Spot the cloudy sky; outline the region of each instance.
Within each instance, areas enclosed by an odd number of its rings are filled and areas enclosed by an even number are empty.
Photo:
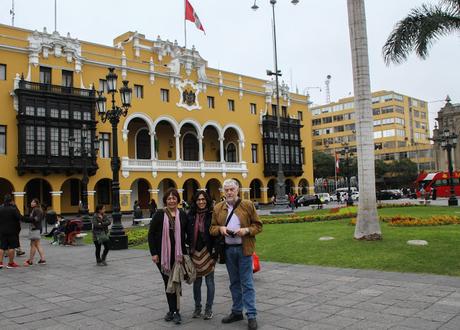
[[[351,94],[353,89],[348,30],[346,0],[302,0],[295,6],[288,0],[279,0],[276,6],[276,20],[279,68],[283,71],[283,79],[294,89],[298,88],[299,92],[309,92],[315,104],[324,104],[326,99],[324,84],[327,75],[331,75],[331,97],[333,101]],[[367,0],[366,4],[372,91],[384,89],[397,91],[429,102],[431,123],[448,93],[454,102],[460,102],[459,65],[460,51],[459,34],[445,37],[434,44],[427,60],[422,61],[414,55],[404,64],[387,66],[383,63],[381,48],[396,22],[405,16],[410,9],[425,3],[438,3],[434,0]],[[196,29],[193,23],[187,22],[188,46],[194,45],[210,66],[265,79],[265,70],[273,68],[273,48],[271,26],[271,7],[268,0],[257,0],[259,10],[251,10],[254,0],[189,0],[194,7],[206,30],[206,35]],[[153,39],[160,35],[162,39],[176,40],[184,45],[184,0],[78,0],[57,0],[57,30],[62,34],[70,32],[72,37],[103,44],[111,45],[113,38],[129,30],[145,34],[147,38]],[[49,32],[54,30],[54,0],[15,0],[15,26],[24,28],[41,30],[46,26]],[[0,0],[0,24],[11,24],[10,12],[12,0]]]

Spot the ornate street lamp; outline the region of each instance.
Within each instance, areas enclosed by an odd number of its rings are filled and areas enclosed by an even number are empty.
[[[351,151],[350,150],[348,143],[343,143],[341,144],[345,147],[341,150],[341,155],[344,156],[345,162],[346,173],[347,187],[347,191],[348,197],[346,202],[347,206],[353,206],[353,201],[351,192],[350,179],[350,162],[349,164],[350,159],[353,155]]]
[[[283,166],[281,158],[282,143],[281,140],[281,124],[280,115],[281,109],[280,105],[279,84],[279,76],[281,76],[281,70],[278,69],[277,54],[276,24],[275,17],[275,4],[278,2],[275,0],[269,0],[270,4],[272,5],[272,9],[273,31],[272,30],[273,37],[274,57],[274,61],[275,71],[268,70],[266,71],[268,76],[275,76],[276,92],[276,103],[277,131],[278,162],[277,183],[275,187],[276,201],[275,205],[279,210],[274,213],[281,213],[279,212],[288,213],[286,206],[288,205],[288,201],[286,197],[285,188],[285,179],[283,170]],[[255,11],[259,8],[257,5],[255,0],[253,6],[250,8]],[[295,5],[298,4],[299,0],[292,0],[291,3]]]
[[[89,216],[88,203],[88,185],[89,179],[88,175],[87,162],[88,157],[96,156],[99,149],[99,141],[97,137],[95,139],[93,143],[87,144],[88,134],[87,126],[84,123],[80,132],[81,135],[79,140],[80,146],[75,146],[75,137],[73,136],[69,137],[69,146],[72,157],[76,154],[80,154],[82,158],[82,175],[81,198],[82,206],[81,213],[83,225],[83,230],[91,230],[92,226],[91,220]]]
[[[435,140],[439,142],[443,150],[446,150],[447,154],[448,162],[449,180],[450,190],[450,196],[448,202],[448,206],[458,206],[458,200],[456,196],[454,182],[453,173],[452,150],[456,148],[458,136],[454,133],[451,133],[448,129],[444,129],[443,134]]]
[[[118,154],[118,131],[117,127],[121,117],[126,117],[128,110],[131,106],[132,89],[128,87],[128,81],[123,80],[123,85],[119,90],[121,98],[122,106],[120,107],[115,104],[115,93],[117,93],[117,79],[118,77],[113,68],[109,68],[109,72],[106,77],[108,92],[111,96],[111,101],[112,105],[111,109],[107,110],[106,105],[107,99],[103,96],[103,92],[98,92],[98,97],[96,101],[97,109],[103,123],[108,120],[112,126],[112,157],[111,161],[113,178],[112,181],[112,214],[113,224],[110,231],[111,248],[115,250],[124,249],[128,249],[128,239],[123,227],[121,220],[122,216],[120,209],[119,179],[120,161]]]

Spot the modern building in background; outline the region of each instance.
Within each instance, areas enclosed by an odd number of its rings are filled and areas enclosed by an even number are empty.
[[[432,146],[429,139],[429,123],[427,102],[391,91],[379,91],[372,93],[372,107],[374,122],[374,136],[375,158],[387,161],[408,158],[417,164],[419,171],[434,169],[434,163],[432,153]],[[356,142],[354,98],[348,97],[329,104],[311,107],[313,149],[333,154],[343,148],[343,144],[348,143],[352,151],[356,151]]]
[[[452,103],[448,95],[446,99],[446,104],[442,107],[438,113],[438,117],[436,118],[437,124],[433,131],[433,139],[436,140],[442,135],[445,129],[449,130],[450,133],[454,133],[460,136],[460,103],[455,104]],[[433,149],[435,161],[435,169],[438,171],[448,172],[448,163],[446,151],[442,149],[440,142],[434,142]],[[457,144],[457,148],[452,149],[452,155],[453,169],[458,171],[460,164],[460,148]]]
[[[241,197],[267,203],[274,192],[278,158],[276,115],[280,110],[282,140],[281,157],[286,178],[286,192],[313,193],[311,118],[306,97],[291,93],[286,85],[281,85],[281,108],[276,107],[274,82],[210,68],[195,48],[186,49],[175,42],[160,39],[148,40],[140,33],[128,32],[116,38],[111,46],[97,44],[54,33],[32,31],[0,24],[0,169],[0,194],[13,193],[19,209],[24,211],[32,198],[38,198],[58,213],[77,212],[82,193],[81,182],[84,162],[90,175],[88,187],[89,210],[93,213],[96,203],[111,205],[111,125],[100,121],[95,108],[96,92],[107,90],[106,74],[109,67],[113,67],[121,80],[128,80],[134,94],[127,117],[120,118],[118,148],[121,161],[120,195],[122,211],[129,212],[136,199],[144,209],[152,197],[159,202],[168,187],[177,187],[183,199],[190,201],[195,190],[206,189],[215,200],[220,200],[223,180],[233,177],[241,183]],[[86,148],[69,148],[69,140],[72,136],[77,146],[86,140]],[[84,160],[79,150],[91,150]],[[96,138],[100,141],[100,150],[95,152]]]

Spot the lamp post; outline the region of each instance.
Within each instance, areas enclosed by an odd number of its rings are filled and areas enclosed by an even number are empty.
[[[88,135],[87,125],[83,124],[80,133],[80,146],[75,145],[76,140],[74,136],[69,137],[69,146],[72,157],[76,154],[80,154],[82,158],[82,176],[81,197],[81,201],[82,205],[81,213],[83,225],[83,230],[91,230],[92,226],[91,220],[89,216],[88,203],[88,182],[89,182],[87,161],[88,157],[92,157],[94,151],[94,158],[99,150],[99,141],[97,137],[95,139],[93,143],[93,147],[91,147],[91,141],[89,147],[87,143]]]
[[[277,183],[275,187],[276,200],[275,204],[277,208],[285,210],[288,203],[285,192],[285,179],[283,170],[283,166],[281,158],[282,143],[281,140],[281,122],[280,115],[281,109],[280,105],[279,84],[279,76],[281,76],[281,70],[278,69],[277,54],[276,24],[275,15],[275,4],[278,2],[275,0],[271,0],[269,1],[272,6],[273,47],[274,51],[274,61],[275,71],[267,70],[267,76],[275,76],[276,92],[276,103],[277,131],[278,162]],[[254,11],[259,8],[256,3],[257,0],[255,0],[253,6],[251,7]],[[291,3],[294,5],[298,4],[299,0],[291,0]],[[280,213],[280,211],[276,211],[276,213]],[[281,211],[284,212],[289,213],[285,211]]]
[[[349,147],[348,143],[343,143],[344,148],[341,151],[341,155],[345,157],[345,162],[346,174],[348,197],[346,202],[347,206],[353,206],[353,201],[351,192],[350,179],[350,166],[349,161],[352,154]]]
[[[456,148],[458,135],[454,133],[451,133],[448,129],[444,129],[442,136],[437,139],[440,143],[443,150],[446,150],[447,154],[448,162],[449,182],[450,188],[450,196],[448,202],[448,206],[458,206],[458,200],[456,196],[453,178],[452,150]]]
[[[111,248],[115,250],[128,249],[128,239],[121,221],[122,215],[120,211],[120,191],[119,181],[120,159],[118,155],[118,131],[117,127],[121,117],[126,117],[128,110],[131,106],[132,89],[128,87],[128,81],[123,80],[123,86],[119,89],[122,105],[121,107],[115,104],[115,93],[117,93],[117,79],[118,77],[113,68],[109,68],[109,72],[106,77],[107,85],[107,93],[111,94],[111,101],[112,105],[111,109],[106,109],[106,99],[103,95],[102,91],[98,92],[98,96],[96,101],[97,109],[103,123],[108,120],[112,126],[112,155],[111,159],[112,175],[112,214],[113,224],[110,231]]]

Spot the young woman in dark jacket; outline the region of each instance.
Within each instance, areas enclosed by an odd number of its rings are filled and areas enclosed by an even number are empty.
[[[109,240],[108,233],[109,231],[108,227],[110,226],[111,222],[105,213],[105,206],[100,204],[96,206],[95,212],[93,216],[92,223],[93,231],[92,229],[93,238],[93,242],[95,246],[95,254],[98,267],[99,266],[107,266],[106,259],[107,255],[109,251]],[[102,256],[102,258],[100,253],[102,245],[104,246],[104,250]]]
[[[42,223],[44,216],[44,214],[38,199],[34,198],[31,203],[31,211],[29,216],[30,230],[29,236],[30,242],[30,254],[29,259],[25,261],[24,265],[29,266],[33,264],[34,260],[35,253],[38,252],[40,256],[40,261],[39,259],[38,264],[46,264],[45,258],[44,251],[40,243],[41,233],[42,227]]]
[[[149,247],[153,262],[156,264],[162,276],[166,288],[175,262],[183,262],[183,255],[187,254],[186,245],[186,229],[187,221],[186,214],[177,208],[180,202],[180,196],[178,192],[175,188],[169,188],[166,192],[163,198],[164,209],[158,210],[154,215],[151,221],[148,236]],[[167,300],[169,307],[169,312],[164,316],[165,321],[173,321],[177,324],[181,324],[181,318],[177,304],[178,296],[172,293],[166,293]]]
[[[204,191],[198,191],[193,197],[190,211],[187,216],[187,239],[193,262],[197,271],[197,276],[193,286],[193,292],[195,304],[195,308],[192,318],[200,318],[202,309],[201,300],[201,286],[203,277],[205,277],[207,292],[207,299],[203,319],[208,320],[213,317],[212,307],[215,293],[214,274],[214,269],[216,261],[215,255],[215,238],[211,236],[209,230],[212,218],[212,203],[208,194]]]

